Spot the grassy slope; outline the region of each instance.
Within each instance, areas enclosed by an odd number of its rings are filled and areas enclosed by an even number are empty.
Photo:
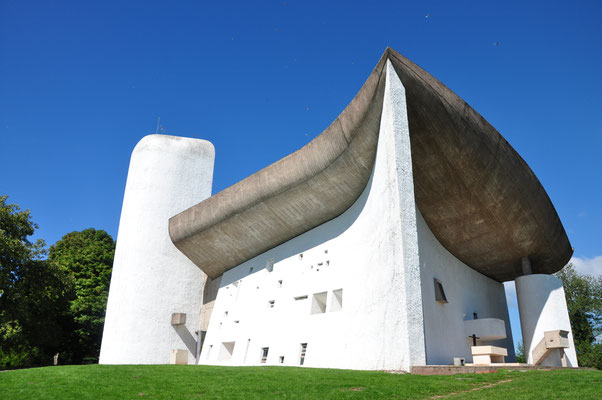
[[[438,395],[454,398],[521,399],[602,399],[602,371],[570,370],[515,372],[445,376],[428,376],[402,375],[378,372],[276,367],[243,367],[237,368],[202,366],[122,366],[89,365],[85,366],[64,366],[0,372],[0,399],[87,399],[110,398],[121,399],[134,398],[167,399],[176,398],[189,399],[204,398],[277,399],[375,398],[398,399],[423,399]],[[469,390],[498,383],[474,392]]]

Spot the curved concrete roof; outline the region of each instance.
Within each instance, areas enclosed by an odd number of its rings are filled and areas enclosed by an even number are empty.
[[[525,162],[499,133],[466,103],[431,75],[395,51],[387,49],[355,98],[326,130],[303,148],[175,216],[169,220],[169,230],[173,243],[211,278],[216,278],[229,269],[341,214],[358,198],[368,182],[374,162],[382,108],[386,59],[390,60],[406,90],[416,200],[418,207],[435,236],[456,257],[474,269],[498,281],[510,280],[522,275],[521,257],[529,256],[534,273],[553,273],[562,268],[572,255],[571,246],[556,212],[543,187]]]

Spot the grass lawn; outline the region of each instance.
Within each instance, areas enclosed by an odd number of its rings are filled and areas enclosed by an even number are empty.
[[[501,371],[496,373],[443,376],[423,376],[380,372],[280,367],[231,367],[162,365],[154,366],[124,366],[87,365],[83,366],[60,366],[0,372],[0,399],[124,399],[137,398],[160,399],[201,399],[206,398],[247,399],[337,399],[342,398],[365,399],[421,399],[440,398],[473,399],[477,398],[498,399],[602,399],[602,371],[589,370],[519,371]]]

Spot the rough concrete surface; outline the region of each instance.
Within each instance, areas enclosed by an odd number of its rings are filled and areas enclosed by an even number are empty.
[[[466,103],[431,75],[395,51],[387,49],[359,93],[339,116],[324,132],[303,148],[170,219],[169,230],[174,244],[211,278],[216,278],[229,269],[341,214],[355,202],[368,182],[373,167],[381,114],[386,60],[390,60],[406,90],[416,203],[431,231],[448,251],[470,267],[500,282],[522,275],[521,258],[529,256],[534,273],[553,273],[562,268],[570,258],[572,250],[564,229],[552,204],[541,184],[525,162],[499,133]]]

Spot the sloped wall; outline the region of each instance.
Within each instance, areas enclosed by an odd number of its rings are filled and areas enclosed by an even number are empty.
[[[371,179],[359,199],[342,215],[239,265],[223,274],[200,361],[205,364],[250,365],[262,364],[264,349],[268,348],[265,365],[301,365],[301,344],[308,344],[303,366],[363,369],[408,369],[410,365],[425,364],[421,297],[412,174],[404,88],[389,64],[376,160]]]

